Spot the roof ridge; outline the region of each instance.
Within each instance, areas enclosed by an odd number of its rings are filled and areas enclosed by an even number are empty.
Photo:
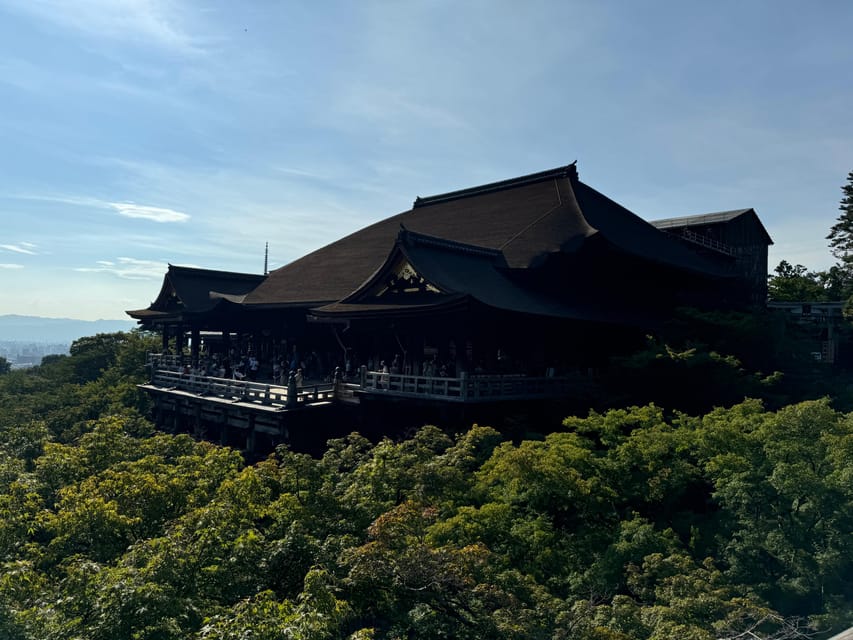
[[[171,273],[173,270],[187,272],[203,273],[205,274],[223,276],[239,279],[250,279],[265,278],[264,274],[258,274],[210,269],[199,267],[193,267],[168,264],[168,268],[167,272]]]
[[[654,226],[663,225],[670,223],[686,223],[701,224],[706,221],[728,221],[755,210],[752,208],[744,208],[742,209],[734,209],[721,211],[709,212],[649,220],[647,221]],[[710,220],[714,218],[718,220]]]
[[[401,228],[398,237],[401,242],[430,247],[483,256],[488,257],[496,257],[502,254],[501,250],[432,236],[407,229],[401,224]]]
[[[654,220],[650,220],[649,224],[660,230],[665,231],[681,227],[685,228],[694,226],[709,225],[724,222],[729,222],[742,216],[752,214],[761,230],[766,237],[768,243],[773,244],[772,238],[757,213],[753,207],[737,209],[675,217]]]
[[[556,178],[578,178],[576,163],[574,160],[571,164],[556,168],[527,175],[445,193],[426,197],[417,197],[413,205],[413,209],[434,204],[500,191],[518,186],[522,186]]]

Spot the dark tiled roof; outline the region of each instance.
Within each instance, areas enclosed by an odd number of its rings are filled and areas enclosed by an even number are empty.
[[[729,273],[724,266],[694,252],[677,240],[659,230],[624,207],[585,184],[578,182],[574,187],[578,203],[589,223],[599,228],[606,239],[623,252],[637,256],[656,263],[668,265],[685,270],[724,278]]]
[[[576,162],[566,166],[487,184],[422,198],[418,197],[413,204],[413,208],[430,205],[442,202],[470,197],[503,190],[528,184],[552,180],[558,178],[578,178]]]
[[[167,276],[176,290],[178,296],[186,308],[194,311],[213,306],[216,302],[215,298],[210,296],[212,292],[231,295],[245,295],[258,286],[265,279],[263,275],[210,270],[195,268],[174,266],[170,265]]]
[[[621,250],[656,262],[707,275],[724,275],[719,265],[694,253],[619,205],[578,181],[574,165],[450,193],[418,199],[412,209],[378,222],[330,244],[270,273],[269,277],[245,298],[245,305],[277,306],[300,303],[310,306],[342,300],[354,291],[383,264],[401,226],[416,233],[501,252],[509,268],[524,269],[537,266],[551,253],[576,251],[591,237],[600,234]]]
[[[240,273],[169,265],[158,298],[146,309],[126,312],[131,316],[140,320],[162,318],[182,312],[196,313],[209,310],[220,303],[221,299],[231,299],[235,296],[244,296],[257,287],[265,279],[263,275]],[[171,298],[174,290],[175,299]]]
[[[771,237],[752,208],[700,214],[655,220],[649,222],[658,229],[687,228],[697,226],[709,225],[729,222],[745,215],[751,215],[758,225],[768,244],[773,244]]]
[[[665,228],[693,226],[723,222],[727,222],[753,210],[751,209],[739,209],[727,211],[699,214],[662,219],[650,221],[650,223],[657,228]]]
[[[548,296],[528,290],[513,279],[501,252],[444,240],[404,230],[399,234],[395,245],[382,267],[355,292],[341,301],[311,310],[315,316],[344,316],[357,317],[392,312],[398,314],[429,311],[440,312],[465,300],[473,300],[492,308],[515,312],[570,319],[625,323],[630,321],[623,308],[605,309],[598,300],[567,300]],[[408,293],[375,297],[375,284],[387,276],[390,268],[397,263],[400,257],[405,258],[418,274],[431,284],[440,289],[442,293]]]

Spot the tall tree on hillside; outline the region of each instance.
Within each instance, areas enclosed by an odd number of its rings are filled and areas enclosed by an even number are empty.
[[[839,261],[838,266],[843,273],[848,295],[853,278],[853,170],[848,175],[846,184],[842,186],[843,196],[839,208],[841,212],[836,222],[831,228],[827,238],[831,252]]]

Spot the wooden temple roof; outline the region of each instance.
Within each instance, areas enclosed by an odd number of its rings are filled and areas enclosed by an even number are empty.
[[[206,313],[225,301],[238,303],[264,280],[265,276],[259,275],[177,266],[170,264],[157,298],[148,308],[128,311],[128,315],[141,321],[176,318],[185,314]]]
[[[332,243],[270,273],[267,279],[245,297],[246,307],[275,307],[299,304],[312,307],[341,301],[355,291],[381,267],[392,248],[401,225],[414,233],[501,252],[508,269],[533,269],[555,253],[578,252],[590,238],[601,236],[620,251],[675,268],[712,277],[726,277],[725,266],[695,253],[626,209],[579,181],[575,164],[564,167],[494,183],[416,200],[412,209],[380,221]]]
[[[315,319],[457,309],[473,303],[510,311],[553,317],[625,322],[626,308],[610,307],[608,296],[625,299],[619,292],[618,270],[644,264],[656,278],[684,282],[696,278],[708,282],[736,277],[728,256],[703,255],[664,230],[674,227],[732,221],[744,215],[758,217],[749,209],[648,222],[579,180],[575,163],[555,169],[415,200],[412,208],[368,226],[262,276],[169,265],[159,296],[148,308],[127,312],[142,322],[167,322],[220,310],[309,309]],[[400,270],[405,261],[409,279],[418,276],[402,288]]]
[[[441,313],[474,302],[496,309],[552,317],[613,322],[624,319],[625,309],[608,309],[601,302],[588,299],[559,299],[533,291],[516,281],[503,253],[499,250],[464,244],[413,232],[403,228],[398,234],[394,248],[388,255],[383,265],[354,292],[340,301],[312,309],[311,313],[315,318],[352,317],[367,317],[390,314],[399,315],[428,312]],[[398,273],[401,267],[406,270],[409,277],[400,284]]]
[[[772,245],[773,241],[757,214],[753,208],[741,209],[708,213],[654,220],[649,223],[656,228],[664,230],[669,229],[687,228],[725,223],[735,220],[744,216],[748,216],[758,228],[759,233],[764,239],[768,245]]]

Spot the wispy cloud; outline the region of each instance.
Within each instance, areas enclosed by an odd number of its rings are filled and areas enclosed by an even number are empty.
[[[0,263],[0,269],[7,269],[9,270],[22,269],[25,267],[24,266],[20,264],[10,263]]]
[[[125,217],[144,219],[162,223],[177,222],[186,222],[192,217],[188,214],[169,208],[138,204],[133,202],[110,202],[92,197],[63,194],[15,194],[9,197],[23,200],[53,202],[82,207],[91,207],[105,209],[110,209]],[[19,243],[20,246],[26,246],[28,243]]]
[[[145,219],[161,223],[180,222],[186,222],[191,218],[188,214],[170,209],[143,205],[139,205],[132,203],[108,203],[108,205],[117,211],[120,215],[131,218],[138,218]]]
[[[10,193],[6,197],[22,200],[41,202],[50,202],[74,205],[77,206],[84,206],[105,207],[109,205],[103,201],[96,198],[61,194],[27,193]]]
[[[320,180],[326,180],[329,178],[325,175],[322,175],[316,172],[290,167],[273,167],[273,170],[277,172],[289,175]]]
[[[164,262],[137,259],[126,257],[119,257],[115,261],[107,260],[97,261],[95,267],[81,267],[73,270],[80,272],[101,273],[108,273],[124,279],[133,280],[149,280],[162,278],[168,268],[168,264]]]
[[[182,28],[180,16],[172,3],[155,0],[76,0],[73,4],[61,0],[9,0],[8,6],[20,12],[80,33],[92,38],[141,44],[186,54],[198,54],[204,51],[201,43]]]
[[[37,255],[37,252],[35,251],[36,245],[28,242],[21,242],[17,244],[0,244],[0,249],[11,252],[29,255]]]

